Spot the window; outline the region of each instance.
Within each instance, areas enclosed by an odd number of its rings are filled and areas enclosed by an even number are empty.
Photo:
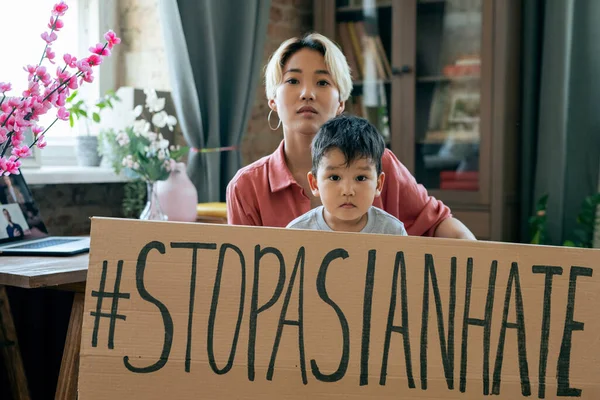
[[[2,11],[7,18],[3,18],[2,27],[6,36],[3,45],[4,62],[0,63],[0,82],[11,82],[12,88],[8,95],[18,95],[27,87],[27,72],[22,69],[29,64],[39,64],[45,44],[40,35],[44,32],[49,32],[48,26],[52,8],[59,0],[20,0],[9,2],[3,6]],[[114,25],[116,6],[116,0],[64,0],[70,8],[62,18],[64,26],[57,34],[58,38],[52,45],[56,64],[51,64],[46,58],[42,63],[54,77],[57,67],[64,66],[63,54],[69,53],[79,58],[89,55],[89,47],[103,41],[102,35],[109,27],[117,31]],[[70,127],[68,121],[58,120],[48,132],[47,137],[48,145],[41,153],[43,165],[75,165],[74,140],[77,130]],[[101,92],[113,87],[114,68],[115,64],[110,56],[100,67],[94,69],[94,82],[85,84],[78,90],[84,98],[91,102],[99,98]],[[53,122],[56,116],[56,110],[52,109],[40,119],[40,125],[46,127]],[[27,24],[27,29],[23,29],[24,20]]]

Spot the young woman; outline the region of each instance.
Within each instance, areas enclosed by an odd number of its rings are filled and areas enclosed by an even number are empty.
[[[282,43],[271,57],[265,72],[266,93],[270,110],[268,120],[271,130],[283,125],[284,139],[275,152],[241,169],[231,181],[227,189],[227,203],[228,223],[238,225],[284,227],[292,220],[320,204],[319,198],[312,196],[307,176],[311,168],[311,141],[322,124],[328,120],[342,113],[352,89],[350,70],[342,52],[331,40],[319,34],[314,33],[301,38],[291,38]],[[469,239],[476,239],[466,226],[451,216],[450,209],[440,201],[428,195],[426,189],[417,183],[414,178],[390,150],[386,150],[382,159],[382,165],[386,178],[386,184],[381,194],[373,204],[391,214],[404,223],[409,235],[420,235]],[[278,116],[279,122],[273,128],[272,112]]]

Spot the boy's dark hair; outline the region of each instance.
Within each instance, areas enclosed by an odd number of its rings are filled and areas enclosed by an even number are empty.
[[[344,154],[346,161],[346,166],[357,159],[364,158],[369,158],[375,165],[378,176],[382,171],[382,165],[381,161],[385,148],[385,142],[382,136],[377,130],[375,126],[366,119],[351,115],[342,114],[329,120],[322,125],[313,140],[312,145],[312,173],[316,176],[317,170],[322,159],[329,150],[337,148]]]

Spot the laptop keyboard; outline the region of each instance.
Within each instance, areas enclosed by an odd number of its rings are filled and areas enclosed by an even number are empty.
[[[52,246],[60,245],[72,242],[79,240],[80,239],[76,239],[70,238],[71,239],[61,238],[48,239],[48,240],[31,243],[26,243],[21,245],[9,247],[12,249],[37,249],[46,248]]]

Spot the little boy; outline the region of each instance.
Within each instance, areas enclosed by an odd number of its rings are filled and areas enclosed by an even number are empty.
[[[380,195],[386,175],[382,171],[381,159],[385,148],[385,141],[374,126],[365,119],[348,115],[341,115],[326,122],[317,133],[312,142],[312,169],[308,174],[308,180],[313,195],[321,199],[322,205],[313,209],[289,223],[287,228],[407,235],[403,223],[388,213],[372,205],[375,197]]]

